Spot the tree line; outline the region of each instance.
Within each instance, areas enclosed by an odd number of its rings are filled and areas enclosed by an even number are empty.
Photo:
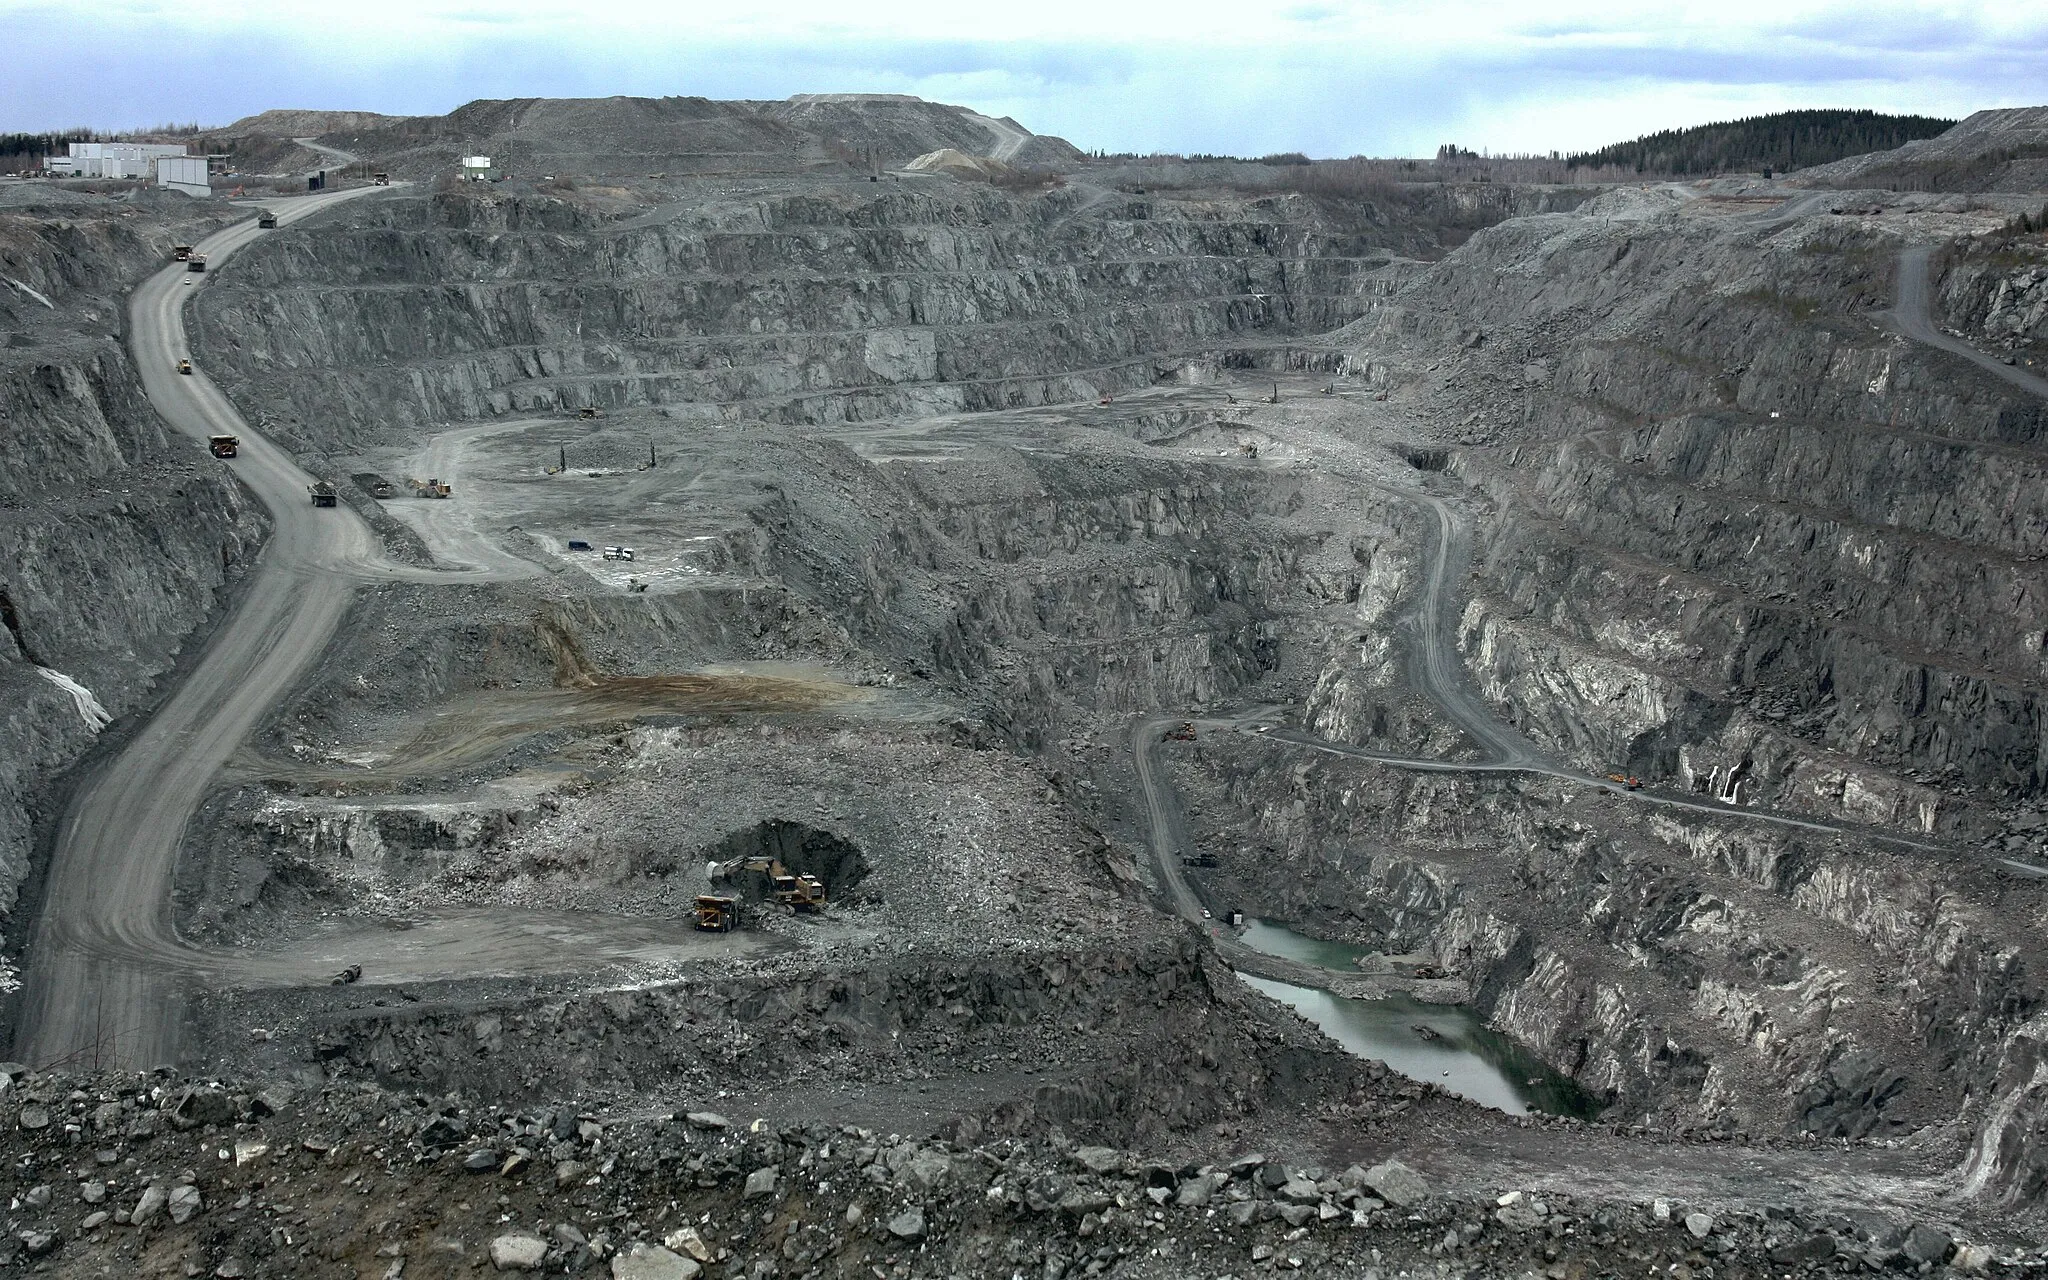
[[[1906,142],[1938,136],[1957,122],[1927,116],[1882,114],[1871,110],[1822,109],[1789,111],[1645,135],[1593,151],[1569,155],[1565,161],[1570,168],[1620,167],[1640,174],[1699,176],[1763,170],[1784,171],[1827,163],[1847,157],[1895,148]]]

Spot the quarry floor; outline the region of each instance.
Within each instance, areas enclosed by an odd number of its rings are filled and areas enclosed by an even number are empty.
[[[1245,371],[1054,407],[804,428],[739,426],[678,432],[653,411],[408,426],[326,466],[346,499],[331,512],[301,502],[306,475],[244,422],[241,472],[273,506],[281,532],[223,634],[252,674],[211,683],[203,665],[138,745],[178,776],[97,780],[107,806],[129,806],[62,900],[94,903],[85,917],[45,914],[41,955],[71,956],[59,974],[30,971],[33,1060],[141,1067],[172,1058],[223,1070],[314,1074],[308,1057],[362,1069],[394,1063],[440,1086],[401,1023],[443,1040],[530,1008],[616,1000],[682,982],[736,990],[877,970],[1057,967],[1092,952],[1140,956],[1193,945],[1246,972],[1327,987],[1355,979],[1249,952],[1215,917],[1237,905],[1181,860],[1229,838],[1230,778],[1268,751],[1323,756],[1358,774],[1512,775],[1624,830],[1662,808],[1735,829],[1777,826],[1983,869],[1987,857],[1963,840],[1630,787],[1549,753],[1497,717],[1471,688],[1453,634],[1483,496],[1411,457],[1448,433],[1418,408],[1339,376]],[[1384,750],[1331,740],[1296,721],[1314,673],[1284,661],[1240,697],[1177,707],[1065,706],[1052,749],[1019,755],[985,728],[997,681],[941,677],[828,617],[796,611],[734,640],[787,586],[763,569],[764,492],[800,510],[846,496],[830,468],[779,472],[772,457],[830,449],[927,491],[973,498],[995,454],[1058,455],[1106,469],[1170,459],[1188,476],[1277,477],[1299,493],[1270,531],[1339,544],[1382,534],[1386,504],[1407,507],[1424,533],[1403,598],[1399,691],[1421,729]],[[1907,1143],[1831,1144],[1519,1123],[1436,1093],[1366,1129],[1310,1090],[1298,1114],[1276,1105],[1177,1139],[1187,1155],[1269,1146],[1330,1167],[1399,1154],[1446,1184],[1729,1203],[1874,1203],[1908,1220],[1946,1213],[1966,1135],[1929,1126]],[[1158,1074],[1095,1008],[1074,1014],[1070,1044],[971,1028],[913,1051],[860,1044],[801,1065],[833,1123],[937,1132],[1061,1085],[1082,1094],[1115,1071]],[[758,909],[740,934],[700,935],[689,924],[712,857],[776,838],[777,824],[858,849],[859,876],[822,918]],[[183,335],[144,328],[146,385],[173,424],[199,435],[240,422],[207,382],[163,373]],[[1241,991],[1226,1013],[1310,1058],[1329,1050],[1286,1013]],[[771,1113],[789,1080],[711,1089],[695,1078],[674,1093],[736,1114]],[[633,1052],[610,1050],[596,1091],[627,1107]],[[543,1048],[504,1067],[538,1090],[552,1059]],[[182,716],[211,730],[188,755],[169,745]],[[1352,602],[1338,599],[1310,621],[1343,632]],[[1513,875],[1478,867],[1472,883],[1511,895]],[[1995,858],[2005,875],[2048,876],[2030,859]],[[446,500],[411,496],[413,477],[451,485]],[[1115,550],[1080,542],[1069,554],[1117,565]],[[361,964],[361,985],[330,986],[330,973]],[[1185,718],[1196,746],[1160,741]]]

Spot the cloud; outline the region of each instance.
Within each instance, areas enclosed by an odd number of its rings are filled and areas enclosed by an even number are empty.
[[[1887,0],[1764,0],[1506,3],[1489,0],[1326,0],[1261,8],[1212,0],[1118,4],[1064,0],[995,7],[908,0],[852,6],[840,0],[682,7],[642,0],[596,6],[551,0],[361,0],[346,6],[291,1],[191,0],[172,8],[142,0],[65,4],[0,0],[17,56],[0,88],[0,128],[136,125],[174,119],[226,120],[276,105],[439,113],[476,97],[691,94],[770,99],[808,91],[888,91],[959,102],[1106,150],[1429,154],[1443,140],[1499,151],[1586,148],[1651,130],[1796,106],[1859,106],[1943,114],[2036,101],[2048,83],[2048,13]]]

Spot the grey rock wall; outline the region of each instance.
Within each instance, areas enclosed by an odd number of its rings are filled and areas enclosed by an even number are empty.
[[[221,589],[250,564],[264,532],[264,519],[225,469],[198,445],[169,435],[147,405],[133,367],[116,339],[123,288],[162,261],[172,240],[195,238],[220,220],[221,212],[123,204],[91,198],[55,210],[13,209],[0,219],[0,274],[35,292],[0,284],[0,315],[11,335],[0,355],[0,619],[0,850],[0,915],[11,921],[30,871],[37,833],[59,817],[64,773],[91,749],[107,723],[151,705],[191,635],[211,623],[224,599]],[[85,691],[76,694],[38,668],[59,672]],[[21,941],[10,922],[6,941]]]
[[[588,209],[540,196],[392,200],[352,220],[265,241],[211,287],[202,303],[204,338],[247,398],[301,421],[308,443],[339,442],[387,425],[475,418],[515,411],[656,405],[689,418],[814,423],[1085,399],[1154,381],[1152,358],[1244,333],[1280,334],[1336,328],[1358,312],[1358,279],[1387,259],[1323,225],[1299,202],[1230,202],[1192,210],[1128,197],[1092,207],[1065,193],[1025,201],[963,184],[934,182],[926,189],[767,199],[607,223]],[[332,406],[315,424],[295,405]]]
[[[2030,448],[2042,435],[2045,407],[1951,359],[1897,340],[1875,318],[1889,298],[1892,246],[1848,225],[1814,221],[1783,228],[1678,213],[1631,222],[1588,215],[1523,219],[1483,232],[1346,331],[1361,338],[1354,355],[1464,419],[1468,448],[1452,464],[1500,507],[1480,546],[1483,569],[1462,638],[1486,689],[1507,716],[1588,767],[1623,767],[1716,794],[1918,826],[1943,820],[1931,794],[1884,772],[1954,785],[2036,793],[2048,780],[2042,708],[2042,476]],[[1466,353],[1432,375],[1418,353],[1451,345]]]

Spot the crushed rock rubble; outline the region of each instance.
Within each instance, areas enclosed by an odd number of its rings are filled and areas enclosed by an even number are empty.
[[[1047,1277],[1233,1275],[1292,1270],[1319,1275],[1657,1274],[1683,1276],[1889,1272],[2010,1275],[2048,1272],[2048,1249],[2001,1249],[1959,1238],[1940,1224],[1796,1209],[1690,1205],[1668,1197],[1606,1200],[1535,1189],[1447,1188],[1421,1171],[1427,1151],[1334,1170],[1293,1165],[1261,1154],[1169,1159],[1049,1137],[968,1144],[824,1123],[781,1124],[700,1110],[606,1116],[572,1105],[498,1109],[344,1083],[314,1089],[176,1080],[167,1074],[68,1077],[0,1066],[0,1107],[12,1119],[0,1264],[77,1274],[220,1276],[431,1276],[506,1272],[661,1280],[734,1277],[1026,1275]]]

